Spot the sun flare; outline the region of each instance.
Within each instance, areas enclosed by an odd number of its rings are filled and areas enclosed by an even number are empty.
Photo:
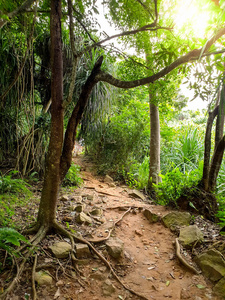
[[[197,5],[197,1],[195,0],[181,0],[178,5],[176,12],[175,19],[175,27],[179,30],[187,26],[189,26],[195,36],[196,37],[203,38],[205,34],[205,31],[208,25],[209,15],[209,14],[204,8]]]

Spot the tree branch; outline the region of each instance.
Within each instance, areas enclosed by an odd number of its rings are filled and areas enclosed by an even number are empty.
[[[162,77],[169,73],[176,68],[181,65],[187,63],[191,61],[198,60],[200,56],[204,55],[215,42],[216,41],[225,34],[225,27],[221,29],[210,39],[209,39],[203,47],[199,49],[195,49],[188,53],[182,56],[166,67],[157,73],[151,76],[144,78],[132,81],[122,81],[113,77],[113,76],[108,73],[102,71],[98,74],[96,79],[99,81],[103,81],[113,85],[113,86],[126,89],[127,88],[132,88],[150,83],[152,83]]]
[[[27,0],[23,2],[21,6],[15,9],[14,11],[7,14],[8,18],[10,19],[16,16],[17,14],[25,12],[27,8],[28,8],[37,0]],[[0,20],[0,28],[1,28],[10,20],[1,19]]]

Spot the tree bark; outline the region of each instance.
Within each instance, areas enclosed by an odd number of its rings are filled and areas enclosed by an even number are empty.
[[[37,223],[50,229],[51,225],[55,223],[56,213],[56,208],[59,188],[60,186],[60,160],[63,142],[63,133],[64,111],[62,106],[63,100],[63,61],[62,52],[61,29],[61,0],[51,0],[50,30],[51,34],[51,68],[52,72],[51,91],[52,102],[51,109],[51,128],[50,141],[46,160],[45,175],[44,182],[38,214]]]
[[[205,137],[204,146],[204,157],[203,174],[202,181],[204,190],[208,191],[208,186],[209,172],[210,160],[211,142],[211,138],[212,128],[213,122],[218,113],[218,106],[211,112],[209,112],[209,116],[207,122]]]
[[[215,190],[216,186],[216,183],[218,175],[222,161],[225,147],[225,136],[223,136],[221,140],[219,142],[217,146],[211,161],[210,169],[209,173],[208,191],[212,191]]]
[[[149,95],[150,115],[150,155],[149,170],[148,189],[151,193],[152,189],[152,184],[158,184],[159,182],[159,177],[158,175],[160,171],[160,129],[159,112],[158,108],[155,104],[151,103],[151,94]]]

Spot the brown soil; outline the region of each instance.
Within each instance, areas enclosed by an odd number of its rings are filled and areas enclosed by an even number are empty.
[[[212,284],[201,275],[195,275],[183,267],[176,257],[174,243],[177,236],[159,222],[152,224],[143,216],[142,208],[147,208],[161,217],[169,211],[164,207],[155,205],[148,200],[144,201],[133,198],[129,196],[127,187],[119,185],[111,187],[95,174],[91,163],[88,159],[82,156],[75,157],[75,163],[81,166],[84,183],[80,188],[67,191],[67,195],[72,199],[76,196],[87,194],[95,196],[93,200],[83,198],[87,210],[91,210],[94,206],[101,207],[106,221],[102,224],[96,221],[92,226],[78,225],[71,216],[71,206],[75,205],[74,200],[59,203],[57,220],[66,227],[80,233],[87,239],[95,239],[106,237],[110,229],[128,208],[132,208],[116,225],[111,235],[120,238],[124,243],[124,256],[118,260],[112,259],[107,253],[104,242],[95,244],[96,249],[109,261],[122,282],[132,290],[150,300],[172,299],[176,300],[183,299],[202,300],[207,299],[220,299],[212,293]],[[105,265],[94,253],[91,258],[81,260],[76,271],[71,266],[71,259],[56,260],[48,251],[48,246],[59,240],[67,240],[60,236],[48,235],[37,250],[38,256],[37,270],[42,269],[40,264],[45,264],[44,268],[54,279],[54,284],[50,286],[36,286],[38,299],[53,299],[64,300],[75,299],[79,300],[132,299],[143,299],[129,292],[118,282]],[[8,299],[16,300],[25,299],[31,299],[31,279],[33,260],[27,263],[27,268],[13,293],[9,295]],[[212,243],[219,238],[217,227],[206,221],[205,225],[201,225],[202,219],[196,217],[196,222],[206,230],[205,235]],[[106,279],[110,279],[116,290],[109,296],[103,296],[102,285]],[[0,281],[0,289],[4,287],[7,280],[13,276],[9,272],[5,272]],[[191,262],[192,253],[183,250],[183,257]],[[206,247],[205,243],[201,248],[191,249],[194,251],[201,251]],[[37,206],[33,209],[37,211]]]

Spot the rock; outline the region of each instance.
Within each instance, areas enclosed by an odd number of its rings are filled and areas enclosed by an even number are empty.
[[[202,254],[201,254],[195,258],[196,263],[197,263],[206,277],[213,281],[217,281],[221,279],[221,278],[225,276],[225,261],[219,251],[212,249],[211,249],[206,252]]]
[[[115,293],[116,290],[114,286],[110,280],[108,279],[106,280],[105,281],[102,286],[102,291],[104,296],[110,296],[114,293]]]
[[[113,178],[108,175],[106,175],[104,179],[104,182],[110,184],[108,183],[113,183],[114,182]]]
[[[64,216],[62,220],[65,222],[72,222],[73,218],[70,216]]]
[[[92,219],[83,212],[82,212],[78,214],[76,218],[76,222],[81,224],[83,223],[87,224],[91,224],[92,223]]]
[[[100,271],[96,271],[90,275],[90,278],[92,278],[96,280],[104,281],[106,279],[106,275],[104,274]]]
[[[224,297],[225,293],[225,277],[223,277],[223,278],[219,280],[215,286],[214,285],[213,291],[215,294],[220,295]]]
[[[79,204],[75,206],[74,209],[76,212],[83,212],[86,206],[85,204]]]
[[[145,200],[145,195],[139,191],[135,190],[131,190],[133,191],[128,191],[129,196],[143,200]]]
[[[63,202],[69,201],[69,197],[66,195],[62,195],[64,196],[61,196],[59,200]]]
[[[143,236],[143,232],[141,230],[137,230],[136,228],[135,233],[135,234],[139,236]]]
[[[163,218],[162,216],[162,220],[165,226],[166,227],[171,229],[172,230],[176,229],[176,227],[187,226],[189,225],[191,220],[191,216],[190,213],[186,212],[173,212],[166,214]]]
[[[196,243],[202,242],[204,240],[202,231],[195,225],[191,225],[180,229],[180,230],[179,240],[183,246],[187,246],[191,247],[192,246]]]
[[[91,257],[91,255],[88,245],[80,243],[76,244],[76,256],[78,259],[82,258],[86,258]]]
[[[49,286],[52,285],[53,281],[53,279],[50,275],[43,271],[38,271],[40,272],[35,272],[34,278],[37,283],[41,286],[45,285]]]
[[[92,201],[94,200],[94,195],[87,194],[87,200]]]
[[[98,216],[102,216],[103,212],[104,211],[100,208],[97,207],[93,208],[93,209],[90,213],[91,215]]]
[[[70,252],[72,248],[70,244],[66,242],[56,242],[58,243],[53,244],[55,245],[49,246],[49,248],[54,255],[55,257],[60,258],[66,258],[68,257]]]
[[[82,196],[74,196],[71,198],[71,202],[72,201],[76,203],[80,203],[82,200]]]
[[[160,217],[156,214],[152,213],[150,210],[146,209],[143,211],[144,216],[147,218],[150,223],[155,223],[159,221],[160,219]]]
[[[118,238],[109,238],[106,242],[106,247],[108,252],[112,257],[117,258],[121,257],[123,253],[124,243],[123,241]]]

